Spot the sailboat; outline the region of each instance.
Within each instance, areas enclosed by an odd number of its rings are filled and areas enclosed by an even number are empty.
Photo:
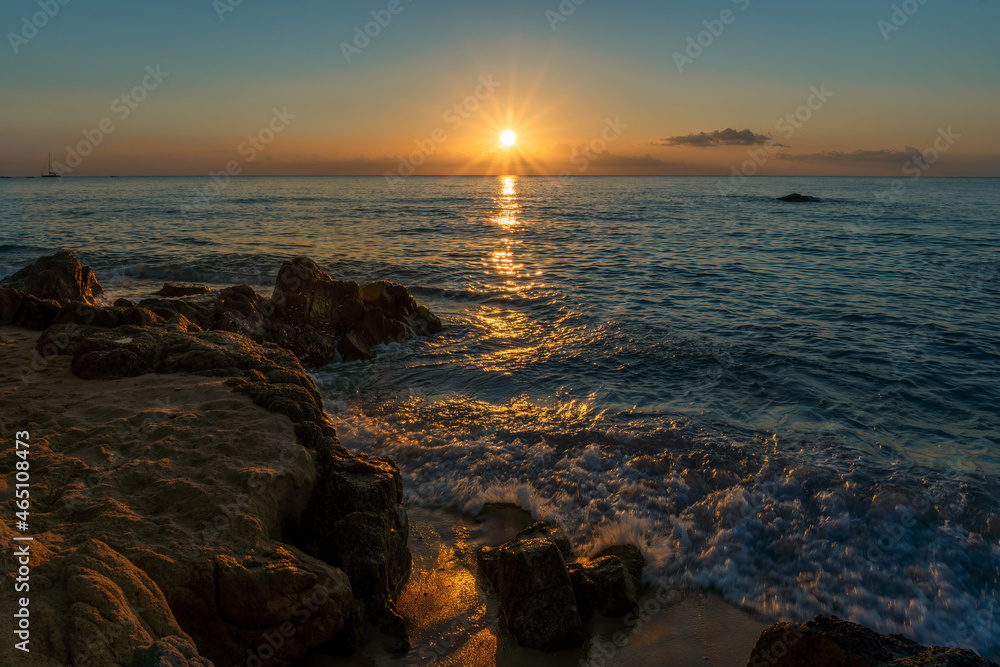
[[[51,152],[48,155],[48,160],[46,169],[46,173],[41,174],[42,177],[54,178],[61,177],[59,173],[52,171],[51,166]]]

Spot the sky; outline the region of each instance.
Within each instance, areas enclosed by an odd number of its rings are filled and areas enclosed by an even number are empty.
[[[1000,39],[1000,0],[843,0],[833,3],[750,0],[675,1],[543,0],[405,0],[276,2],[272,0],[3,0],[0,14],[0,176],[39,175],[50,153],[54,169],[66,176],[256,174],[554,174],[857,175],[1000,176]],[[514,146],[499,143],[504,129],[517,134]]]

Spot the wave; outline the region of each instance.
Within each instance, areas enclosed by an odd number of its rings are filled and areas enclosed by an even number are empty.
[[[715,592],[766,619],[807,619],[821,613],[852,619],[884,633],[901,632],[927,644],[971,647],[984,654],[999,651],[1000,606],[990,607],[1000,588],[1000,506],[989,491],[1000,479],[955,479],[918,467],[875,463],[862,451],[834,442],[816,451],[776,439],[740,439],[600,412],[598,403],[568,401],[544,408],[520,398],[499,407],[461,396],[436,401],[412,399],[387,408],[384,399],[357,402],[338,390],[346,376],[326,373],[321,379],[342,443],[352,449],[394,459],[403,474],[405,501],[416,506],[452,508],[475,515],[489,502],[513,502],[537,518],[559,524],[586,555],[614,541],[637,543],[647,556],[646,580],[684,589]]]

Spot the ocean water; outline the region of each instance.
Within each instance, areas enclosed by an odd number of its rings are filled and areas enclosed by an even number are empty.
[[[372,178],[243,178],[216,189],[207,178],[19,179],[0,181],[0,276],[58,248],[72,248],[94,269],[111,297],[147,294],[168,279],[250,284],[266,294],[283,259],[310,255],[335,277],[400,281],[442,318],[447,328],[439,336],[381,348],[377,359],[315,370],[345,446],[394,459],[403,471],[406,503],[476,512],[485,502],[511,501],[562,527],[585,553],[622,539],[640,544],[648,557],[646,576],[653,584],[712,591],[767,620],[833,614],[933,644],[966,646],[996,658],[1000,649],[1000,179],[757,178],[724,195],[716,178],[411,177],[394,185]],[[795,190],[823,199],[794,205],[772,200]]]

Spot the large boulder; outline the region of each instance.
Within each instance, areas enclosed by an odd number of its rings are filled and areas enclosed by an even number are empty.
[[[335,455],[347,457],[325,419],[318,393],[292,354],[275,348],[263,348],[236,334],[185,332],[180,321],[172,328],[72,326],[72,334],[60,339],[53,328],[47,343],[71,356],[77,375],[95,379],[91,383],[64,374],[70,358],[54,356],[12,397],[9,407],[31,425],[32,464],[46,473],[33,480],[32,548],[32,664],[135,666],[264,664],[286,666],[344,635],[358,605],[348,573],[286,543],[286,524],[301,514],[317,478],[317,462]],[[13,469],[17,456],[12,446],[0,453],[0,466]],[[0,664],[15,664],[10,643],[0,647]],[[0,596],[0,614],[13,614],[13,596]],[[0,568],[14,570],[10,552],[0,555]],[[74,399],[52,409],[52,393]],[[9,542],[14,528],[0,523],[0,537]],[[185,371],[188,375],[152,376],[156,371]]]
[[[303,256],[283,263],[279,270],[272,296],[272,303],[278,316],[289,323],[297,326],[310,325],[321,329],[346,330],[361,320],[365,314],[359,283],[344,281],[336,281],[320,269],[314,261]]]
[[[544,650],[581,646],[584,639],[582,624],[598,614],[608,617],[622,616],[636,609],[645,560],[635,545],[618,545],[607,548],[592,558],[581,558],[566,565],[572,554],[571,544],[558,529],[543,522],[536,522],[517,533],[514,538],[497,547],[482,547],[476,555],[480,569],[497,593],[510,631],[519,645]]]
[[[509,629],[520,646],[547,651],[551,651],[582,646],[585,639],[582,620],[578,611],[575,594],[562,552],[551,536],[538,534],[536,529],[534,536],[520,536],[498,547],[483,547],[478,554],[478,560],[483,571],[497,593]]]
[[[399,640],[393,648],[402,649],[408,646],[406,629],[393,604],[411,570],[411,556],[407,547],[408,525],[402,502],[402,483],[398,468],[389,460],[350,455],[338,442],[315,386],[292,353],[272,345],[261,346],[240,335],[224,331],[188,332],[179,318],[173,326],[156,327],[78,328],[60,335],[59,326],[44,333],[38,347],[58,347],[59,352],[72,355],[72,373],[89,380],[134,377],[148,372],[193,374],[227,378],[227,384],[266,410],[288,417],[300,444],[315,452],[316,479],[303,512],[285,527],[290,542],[317,559],[347,573],[353,593],[349,637],[341,638],[344,648],[357,648],[362,623],[369,621]]]
[[[998,667],[995,663],[980,657],[971,650],[923,646],[898,634],[881,635],[863,626],[833,617],[818,616],[812,621],[800,624],[778,623],[764,630],[752,651],[748,667],[874,667]]]
[[[22,269],[0,281],[0,286],[12,288],[43,300],[73,300],[91,304],[97,303],[97,297],[104,293],[91,268],[82,265],[74,254],[68,251],[62,251],[52,255],[39,258],[35,263]]]
[[[404,286],[384,281],[361,284],[355,282],[333,280],[310,258],[300,257],[281,264],[272,296],[265,310],[279,321],[308,332],[302,341],[277,326],[275,338],[281,337],[297,354],[326,363],[339,359],[350,361],[373,357],[372,346],[381,343],[404,341],[413,335],[429,335],[441,331],[441,321],[426,308],[417,304]],[[325,349],[317,340],[316,333],[336,344]]]

